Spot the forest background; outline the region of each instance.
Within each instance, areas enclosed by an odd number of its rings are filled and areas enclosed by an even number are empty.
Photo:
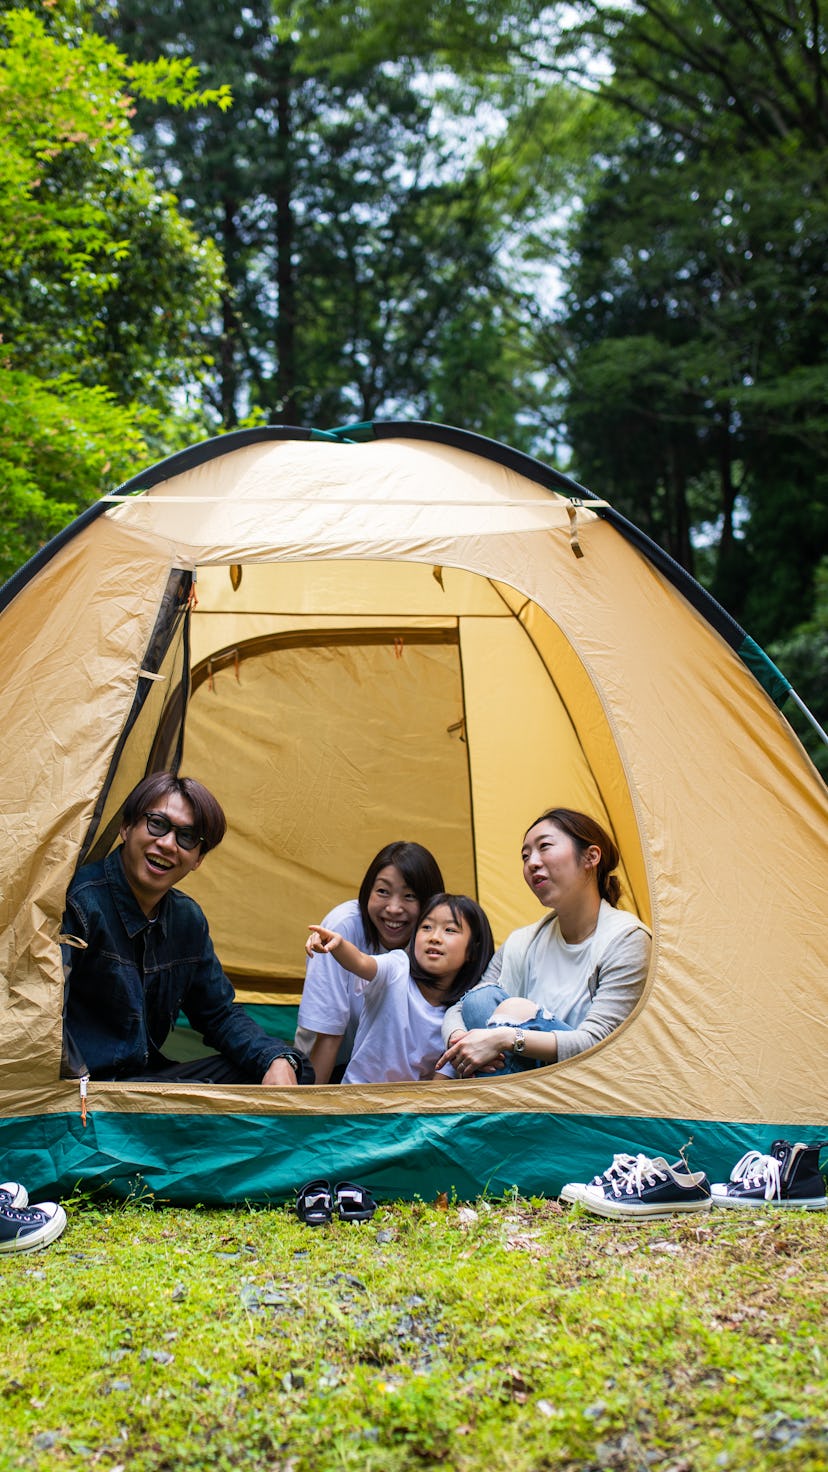
[[[458,425],[535,453],[607,498],[687,567],[770,652],[815,714],[828,725],[828,245],[826,20],[822,0],[629,0],[621,5],[520,0],[174,0],[53,0],[0,3],[0,575],[6,577],[82,508],[150,462],[207,436],[267,421],[325,428],[359,419],[420,418]],[[811,744],[826,772],[826,748]]]

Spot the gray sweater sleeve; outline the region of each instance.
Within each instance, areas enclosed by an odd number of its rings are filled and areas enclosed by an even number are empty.
[[[642,994],[648,970],[651,950],[651,937],[644,928],[636,928],[612,945],[590,980],[592,1003],[580,1026],[572,1031],[557,1033],[559,1062],[577,1055],[607,1037],[629,1016]]]

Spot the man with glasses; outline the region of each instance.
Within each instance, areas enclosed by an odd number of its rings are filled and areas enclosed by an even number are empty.
[[[141,781],[125,801],[119,847],[103,860],[81,868],[70,885],[64,919],[63,955],[67,984],[64,1035],[65,1070],[76,1076],[86,1072],[92,1079],[264,1084],[282,1086],[313,1082],[313,1072],[306,1057],[282,1040],[267,1035],[244,1011],[218,961],[201,907],[174,886],[199,866],[207,853],[221,842],[227,827],[223,810],[211,793],[197,780],[160,772]],[[186,1063],[171,1061],[162,1050],[181,1010],[215,1054]]]

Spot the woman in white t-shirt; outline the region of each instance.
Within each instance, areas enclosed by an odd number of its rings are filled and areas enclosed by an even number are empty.
[[[308,955],[330,954],[356,979],[356,989],[365,998],[351,1055],[342,1083],[374,1083],[432,1079],[443,1048],[442,1021],[445,1009],[479,981],[495,950],[486,913],[469,897],[439,893],[424,907],[407,952],[399,949],[380,955],[363,952],[340,935],[323,926],[311,926],[306,948]],[[454,1071],[448,1066],[445,1071],[450,1078]]]
[[[321,926],[338,934],[361,951],[376,954],[404,949],[409,943],[423,907],[433,895],[445,889],[440,867],[431,852],[416,842],[395,841],[385,846],[371,861],[361,883],[358,898],[341,903],[325,916]],[[356,990],[355,979],[330,952],[315,953],[308,959],[294,1044],[311,1057],[318,1085],[337,1080],[350,1057],[363,1002]]]
[[[570,1059],[609,1035],[632,1011],[641,996],[648,971],[651,947],[650,931],[635,915],[617,908],[621,885],[613,871],[621,861],[616,845],[598,822],[575,810],[558,808],[543,813],[525,833],[522,854],[525,881],[551,914],[538,923],[513,932],[495,956],[480,985],[447,1011],[442,1029],[446,1047],[439,1066],[452,1065],[459,1076],[502,1074]]]

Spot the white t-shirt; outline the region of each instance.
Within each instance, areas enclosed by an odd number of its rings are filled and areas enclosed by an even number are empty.
[[[308,958],[295,1039],[296,1046],[309,1053],[317,1034],[342,1035],[337,1061],[343,1063],[350,1057],[364,1000],[356,991],[357,978],[343,968],[329,952]],[[364,952],[372,950],[365,935],[358,901],[353,899],[336,906],[322,921],[323,927],[334,931]]]
[[[357,992],[362,994],[364,1001],[351,1058],[342,1083],[377,1083],[426,1079],[432,1076],[437,1061],[443,1052],[442,1027],[445,1008],[428,1003],[411,976],[408,954],[404,951],[397,950],[376,957],[378,974],[370,981],[355,978]],[[446,1070],[446,1076],[453,1076],[453,1070]]]
[[[527,994],[540,1004],[552,1016],[574,1028],[582,1021],[592,1002],[588,982],[592,973],[593,935],[576,944],[567,943],[558,931],[558,922],[555,918],[538,936],[534,945],[526,950],[523,985]],[[507,959],[504,954],[504,969],[508,972],[504,989],[511,990]],[[501,986],[505,982],[501,972]]]
[[[602,899],[595,929],[583,942],[568,944],[561,935],[558,917],[512,932],[504,945],[499,983],[509,994],[530,998],[541,1005],[548,1013],[575,1029],[583,1021],[592,1004],[592,994],[589,983],[597,966],[609,947],[641,925],[637,917],[612,907]]]

